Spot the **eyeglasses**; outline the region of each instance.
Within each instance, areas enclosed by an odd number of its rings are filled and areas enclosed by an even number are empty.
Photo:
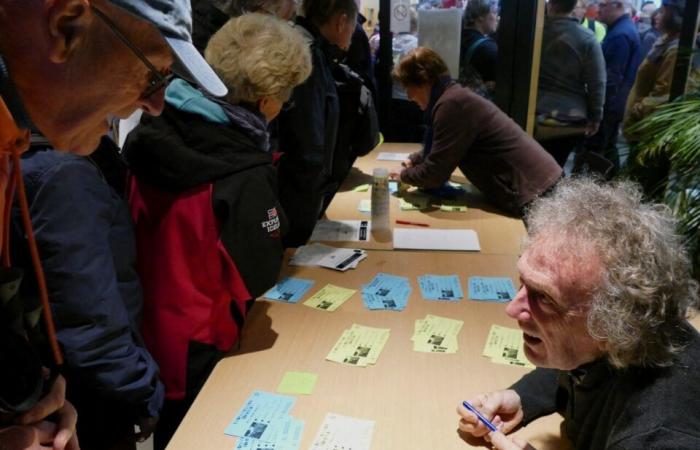
[[[171,72],[164,76],[145,56],[139,49],[134,46],[118,28],[114,22],[106,16],[103,12],[91,5],[91,9],[116,36],[149,70],[148,85],[146,89],[142,94],[142,98],[149,98],[155,93],[162,89],[166,88],[174,76]]]

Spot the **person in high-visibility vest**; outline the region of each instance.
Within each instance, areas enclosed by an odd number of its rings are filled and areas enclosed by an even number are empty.
[[[602,42],[606,34],[606,30],[605,26],[587,13],[589,8],[594,5],[589,5],[588,0],[578,0],[573,12],[574,17],[576,17],[581,24],[583,26],[591,30],[595,35],[598,42]]]

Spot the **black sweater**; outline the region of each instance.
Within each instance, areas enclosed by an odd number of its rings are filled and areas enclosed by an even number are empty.
[[[539,368],[525,376],[511,387],[521,396],[525,416],[524,424],[554,412],[560,412],[565,418],[564,428],[567,436],[575,449],[610,450],[654,449],[695,450],[700,448],[700,409],[697,404],[700,397],[700,334],[688,326],[689,343],[670,368],[629,368],[625,370],[614,369],[604,360],[596,361],[569,372]]]

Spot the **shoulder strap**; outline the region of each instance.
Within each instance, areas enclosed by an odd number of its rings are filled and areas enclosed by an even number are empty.
[[[469,64],[472,58],[475,51],[479,45],[488,40],[488,38],[486,37],[482,37],[478,39],[468,48],[464,58],[463,63],[465,65]]]

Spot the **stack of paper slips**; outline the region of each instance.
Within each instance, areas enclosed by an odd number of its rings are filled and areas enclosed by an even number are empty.
[[[458,275],[443,276],[426,274],[418,277],[421,292],[424,299],[431,300],[439,300],[458,301],[464,297]]]
[[[375,364],[389,337],[390,329],[374,328],[353,324],[351,328],[345,330],[325,359],[344,364],[356,366],[365,367],[371,364]]]
[[[428,315],[423,319],[415,320],[414,333],[411,339],[414,344],[414,351],[433,353],[457,353],[458,347],[457,336],[463,325],[463,321],[439,317],[439,316]]]
[[[343,449],[354,450],[370,450],[374,425],[374,421],[360,419],[348,417],[333,413],[328,413],[325,418],[309,450],[339,450]]]
[[[288,415],[295,402],[294,397],[259,391],[254,391],[249,397],[234,419],[226,428],[225,434],[239,437],[236,450],[283,449],[295,450],[299,448],[304,426],[304,422]]]
[[[319,266],[336,270],[343,271],[356,268],[359,262],[367,257],[366,251],[359,249],[336,248],[322,244],[316,243],[299,247],[289,261],[289,265],[294,266]]]
[[[369,284],[363,285],[362,290],[363,301],[366,307],[371,310],[377,310],[382,309],[389,310],[402,311],[406,306],[412,289],[411,288],[409,279],[405,277],[391,275],[379,272]]]
[[[524,345],[523,334],[521,330],[504,327],[492,324],[482,355],[491,358],[491,361],[498,364],[515,365],[530,368],[536,367],[530,363],[526,358],[524,352]]]
[[[314,284],[314,280],[309,280],[287,277],[279,282],[264,294],[264,297],[268,299],[290,303],[297,303]]]
[[[469,297],[473,300],[479,301],[508,302],[515,298],[516,294],[516,290],[511,279],[507,277],[475,277],[468,278]]]

